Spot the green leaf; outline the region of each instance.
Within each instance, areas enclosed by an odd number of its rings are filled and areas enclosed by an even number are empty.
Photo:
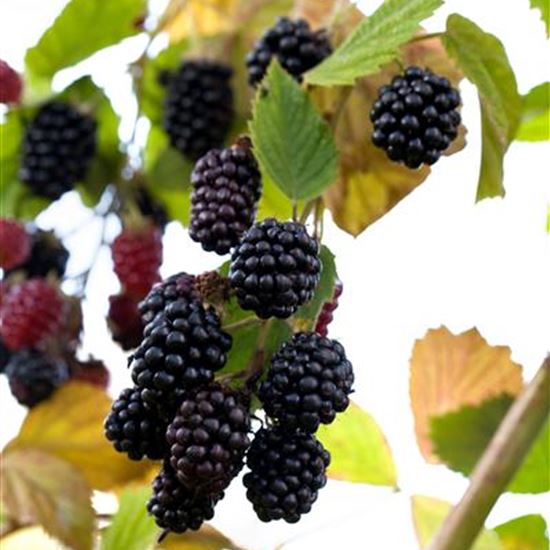
[[[54,74],[61,69],[75,64],[101,49],[116,43],[140,31],[134,25],[134,20],[144,12],[146,4],[145,0],[120,0],[108,2],[99,2],[95,0],[71,0],[56,19],[52,25],[42,36],[37,45],[27,51],[25,59],[27,71],[33,79],[50,80]]]
[[[550,82],[545,82],[531,89],[523,98],[523,107],[521,124],[516,135],[516,140],[527,141],[541,141],[550,139]]]
[[[318,316],[324,303],[331,301],[334,294],[334,288],[337,276],[334,255],[327,247],[323,245],[320,251],[320,257],[322,264],[322,268],[320,281],[316,288],[314,296],[312,300],[299,308],[294,319],[295,326],[298,330],[307,331],[313,330]]]
[[[146,550],[150,548],[159,534],[159,530],[151,516],[147,512],[146,505],[151,493],[150,487],[127,488],[121,495],[119,508],[110,525],[103,534],[101,545],[101,550]]]
[[[478,406],[465,406],[454,412],[432,417],[430,436],[434,446],[435,453],[452,469],[467,475],[472,471],[488,444],[513,401],[511,397],[504,395],[497,398],[487,400]],[[519,493],[540,493],[550,490],[550,481],[548,475],[550,468],[550,430],[548,422],[508,487],[508,491]]]
[[[495,530],[499,536],[504,550],[548,550],[549,546],[549,542],[546,534],[547,524],[542,516],[533,514],[522,516],[495,527]]]
[[[271,65],[261,87],[257,93],[253,107],[253,118],[250,125],[255,154],[259,161],[262,172],[272,179],[287,196],[293,200],[315,198],[337,179],[338,155],[330,128],[321,118],[307,94],[283,68],[275,60]]]
[[[279,220],[285,220],[292,217],[293,206],[291,201],[288,198],[266,174],[262,174],[262,191],[256,216],[258,221],[268,218],[275,218]]]
[[[541,13],[541,19],[544,23],[547,36],[550,37],[550,3],[546,0],[530,0],[531,8],[535,9],[539,9]]]
[[[351,482],[397,487],[397,475],[391,452],[387,442],[379,426],[371,416],[357,405],[352,402],[346,411],[338,415],[333,423],[328,426],[322,425],[317,433],[318,438],[331,453],[331,462],[327,472],[330,478]]]
[[[305,75],[306,81],[311,84],[326,86],[345,85],[353,85],[357,78],[377,72],[381,67],[399,56],[398,48],[409,40],[418,28],[421,21],[431,16],[436,9],[443,4],[443,0],[386,0],[375,12],[356,27],[342,44],[324,61]]]
[[[482,159],[476,200],[497,196],[503,196],[505,192],[503,186],[503,161],[504,155],[516,132],[520,120],[521,108],[521,97],[518,92],[516,80],[502,43],[493,35],[486,33],[471,21],[455,13],[447,19],[447,31],[443,38],[444,44],[450,56],[457,60],[466,77],[477,86],[481,108],[482,132]]]

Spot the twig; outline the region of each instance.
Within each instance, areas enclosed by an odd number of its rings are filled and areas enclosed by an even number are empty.
[[[315,205],[315,200],[312,200],[305,204],[305,205],[299,218],[299,223],[304,224],[309,216],[313,210]]]
[[[513,403],[472,473],[470,484],[462,499],[450,512],[429,546],[428,550],[469,550],[480,532],[489,513],[514,476],[547,420],[550,401],[550,354],[545,360],[534,378]]]

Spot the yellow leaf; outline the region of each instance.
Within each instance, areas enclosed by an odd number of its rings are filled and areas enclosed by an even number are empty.
[[[414,417],[417,442],[424,457],[431,462],[437,462],[429,436],[429,421],[432,416],[440,415],[456,410],[465,405],[477,405],[489,398],[498,396],[504,393],[514,396],[520,392],[523,386],[520,366],[511,360],[509,347],[500,346],[490,346],[475,328],[454,336],[446,327],[430,330],[422,339],[416,341],[411,358],[410,393]]]
[[[233,542],[221,533],[209,525],[204,525],[198,532],[191,532],[181,535],[170,534],[157,548],[167,550],[243,550],[241,548],[232,543]]]
[[[47,535],[47,533],[40,527],[30,527],[15,531],[4,538],[2,538],[1,545],[2,550],[63,550],[67,548]]]
[[[3,453],[1,468],[2,479],[1,498],[7,516],[20,524],[39,524],[53,536],[57,538],[75,550],[91,550],[93,545],[94,513],[91,502],[91,490],[82,475],[70,464],[52,455],[32,449],[11,449]]]
[[[132,462],[124,455],[116,452],[104,435],[103,426],[104,420],[110,409],[111,400],[103,390],[90,384],[72,382],[63,386],[48,400],[31,410],[25,419],[18,436],[8,444],[7,449],[13,450],[27,448],[42,450],[68,461],[81,471],[91,487],[101,490],[107,490],[115,486],[143,476],[151,466],[149,461]]]

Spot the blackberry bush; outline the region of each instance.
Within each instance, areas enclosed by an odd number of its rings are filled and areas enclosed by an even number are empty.
[[[304,226],[295,222],[280,222],[274,219],[267,219],[254,225],[245,234],[233,253],[231,261],[230,280],[241,307],[246,310],[252,310],[261,318],[277,317],[286,318],[295,313],[298,307],[311,299],[320,277],[321,263],[318,256],[319,246],[316,240],[309,236]]]
[[[196,160],[212,149],[222,145],[234,118],[233,103],[233,94],[230,81],[233,72],[230,66],[215,61],[201,59],[184,61],[176,72],[168,77],[164,116],[164,127],[170,139],[171,144],[185,156],[192,160]]]
[[[300,81],[301,75],[318,64],[331,54],[332,48],[325,30],[312,31],[308,22],[304,19],[292,20],[287,17],[279,17],[275,25],[269,29],[265,33],[255,44],[252,50],[246,57],[249,84],[255,86],[262,80],[273,57],[277,58],[283,67],[295,78]]]
[[[452,87],[448,79],[437,75],[426,69],[410,65],[402,75],[396,76],[389,85],[380,88],[378,97],[371,108],[370,117],[374,127],[372,140],[375,145],[385,150],[390,160],[402,162],[409,168],[418,168],[423,164],[432,165],[440,158],[441,154],[457,136],[461,117],[457,109],[460,104],[460,96],[458,91]]]
[[[22,157],[20,171],[20,178],[31,190],[34,194],[54,200],[73,188],[74,184],[82,180],[85,176],[96,147],[96,124],[93,118],[80,112],[71,105],[58,101],[52,101],[42,106],[35,117],[27,127],[22,147]]]
[[[256,435],[248,452],[247,463],[250,470],[242,479],[247,490],[246,494],[260,520],[266,522],[282,519],[289,523],[297,523],[302,515],[308,513],[318,496],[318,492],[326,483],[326,470],[330,461],[330,455],[313,435],[297,432],[288,434],[277,427],[261,429]]]
[[[205,251],[214,251],[219,255],[225,254],[238,243],[242,235],[254,222],[255,213],[261,190],[261,178],[257,163],[251,149],[251,141],[247,138],[242,138],[230,148],[220,150],[216,149],[210,151],[197,162],[191,176],[192,191],[191,200],[192,207],[189,234],[194,241],[199,242]]]
[[[242,468],[244,455],[250,444],[250,417],[247,404],[238,393],[218,384],[214,384],[187,393],[174,419],[165,434],[170,447],[170,463],[179,481],[189,488],[200,494],[215,494],[225,489]]]

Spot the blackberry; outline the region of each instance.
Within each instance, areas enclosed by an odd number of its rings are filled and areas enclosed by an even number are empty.
[[[32,407],[47,399],[57,388],[69,379],[69,370],[67,364],[61,360],[47,356],[35,350],[23,350],[12,355],[6,368],[6,372],[11,392],[20,404]]]
[[[320,277],[321,263],[318,256],[319,248],[317,241],[309,236],[304,226],[295,222],[279,222],[274,219],[267,219],[256,224],[245,233],[240,243],[233,252],[230,273],[231,284],[236,293],[240,306],[246,310],[253,310],[261,318],[275,317],[286,318],[295,313],[298,307],[311,299]]]
[[[109,297],[109,309],[107,317],[107,321],[113,339],[120,344],[123,350],[135,349],[141,342],[144,327],[142,323],[138,307],[138,301],[132,297],[125,294],[118,294]]]
[[[281,64],[296,80],[301,81],[302,74],[317,65],[332,53],[332,49],[326,30],[312,31],[307,21],[303,19],[292,20],[287,17],[280,17],[274,26],[267,30],[264,34],[255,44],[252,50],[246,57],[246,63],[248,70],[248,80],[251,85],[256,86],[263,78],[273,57],[277,58]]]
[[[180,298],[165,307],[163,314],[147,325],[144,331],[144,339],[134,355],[132,363],[132,377],[134,382],[142,391],[142,397],[149,407],[158,407],[165,414],[171,414],[171,408],[181,400],[184,391],[212,381],[214,377],[214,372],[222,368],[227,360],[226,352],[230,349],[232,340],[228,334],[221,330],[219,318],[213,309],[206,309],[197,301]]]
[[[221,146],[234,119],[233,102],[233,94],[230,84],[232,69],[228,65],[205,59],[184,61],[176,72],[170,76],[167,86],[167,94],[165,102],[164,127],[170,139],[171,144],[185,156],[192,160],[197,160],[211,149]]]
[[[329,424],[334,420],[336,413],[344,411],[349,405],[348,397],[354,380],[352,365],[346,358],[343,347],[337,342],[313,333],[296,333],[289,342],[283,344],[279,351],[273,356],[266,380],[262,382],[258,395],[264,406],[266,414],[275,420],[286,430],[301,430],[312,433],[316,431],[321,423]]]
[[[26,130],[23,142],[20,175],[21,180],[26,183],[34,194],[54,200],[58,199],[62,194],[72,189],[75,184],[84,178],[96,147],[96,122],[89,116],[81,113],[69,104],[58,101],[52,101],[42,106]]]
[[[248,452],[247,463],[250,470],[242,479],[247,490],[246,494],[260,520],[265,522],[282,519],[289,523],[295,523],[300,520],[301,516],[309,512],[318,495],[318,491],[326,484],[326,469],[330,461],[330,455],[313,435],[298,432],[289,434],[276,427],[259,429]]]
[[[461,101],[459,92],[451,84],[447,78],[439,76],[427,69],[411,66],[405,70],[404,74],[394,77],[391,83],[380,88],[378,98],[374,103],[370,112],[370,117],[374,127],[372,141],[376,146],[385,150],[388,157],[394,161],[403,162],[408,168],[418,168],[423,164],[432,165],[440,158],[441,154],[457,136],[461,118],[457,109]]]
[[[181,272],[170,277],[153,287],[149,293],[139,305],[139,310],[144,326],[152,321],[163,312],[166,306],[180,298],[184,298],[187,300],[198,300],[199,296],[195,289],[195,280],[194,276]]]
[[[322,336],[327,336],[328,332],[328,327],[333,320],[333,313],[338,307],[339,303],[339,299],[343,291],[343,286],[341,281],[337,280],[335,284],[332,300],[329,302],[325,302],[322,307],[315,326],[315,331]]]
[[[30,254],[26,262],[9,272],[18,271],[24,272],[27,278],[36,277],[45,277],[53,272],[59,279],[64,276],[69,255],[68,251],[56,236],[53,231],[47,231],[36,229],[31,234],[31,247]]]
[[[183,533],[188,530],[198,530],[204,521],[212,519],[214,515],[214,508],[217,502],[223,498],[223,493],[213,496],[198,495],[187,489],[180,483],[169,465],[165,463],[160,472],[154,480],[152,485],[153,493],[147,505],[147,510],[153,517],[157,525],[165,530],[165,534],[168,532]]]
[[[0,267],[5,270],[10,270],[20,265],[28,259],[30,252],[30,240],[24,226],[16,220],[5,218],[0,218]]]
[[[105,421],[105,434],[107,439],[111,441],[118,452],[126,453],[131,460],[140,460],[145,457],[153,460],[162,459],[166,453],[167,447],[165,435],[167,424],[152,411],[144,406],[140,390],[127,388],[123,390],[113,404],[110,412]]]
[[[186,394],[177,414],[165,434],[170,447],[170,463],[179,481],[189,488],[203,494],[215,494],[225,489],[242,468],[244,455],[250,444],[250,415],[239,394],[218,384],[214,384]]]
[[[261,177],[256,160],[251,149],[251,141],[247,138],[242,138],[230,148],[211,150],[197,162],[191,176],[192,191],[191,200],[192,207],[189,235],[195,241],[200,243],[205,251],[213,251],[221,255],[228,253],[239,241],[244,232],[254,223],[256,205],[260,197],[261,187]]]

